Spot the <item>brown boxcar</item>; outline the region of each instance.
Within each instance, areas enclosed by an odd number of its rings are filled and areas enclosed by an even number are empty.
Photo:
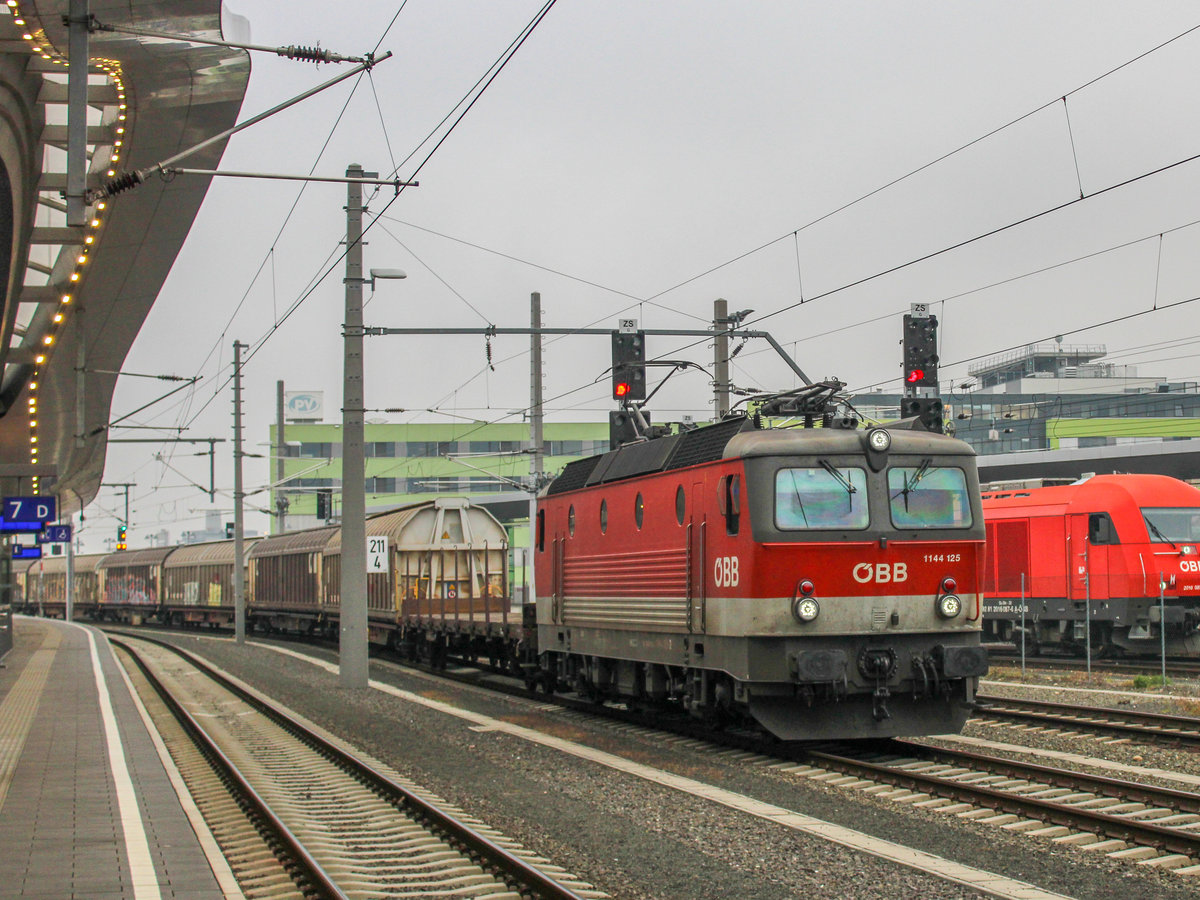
[[[23,594],[27,609],[48,617],[65,618],[67,557],[63,555],[34,560],[28,568],[22,572],[19,581],[24,584]],[[73,562],[73,590],[76,616],[94,616],[100,597],[100,579],[97,566],[108,554],[75,555]]]
[[[255,626],[267,629],[313,628],[322,621],[325,608],[322,595],[322,552],[334,534],[340,530],[336,527],[326,527],[262,538],[250,551],[248,569],[250,616]]]
[[[181,546],[163,563],[163,613],[173,624],[194,624],[227,625],[233,622],[235,611],[233,603],[234,592],[235,541],[223,541]],[[244,543],[241,565],[246,574],[248,557],[258,539],[247,539]]]
[[[131,622],[136,625],[143,619],[158,616],[162,599],[161,587],[163,563],[176,548],[168,547],[115,552],[104,556],[99,562],[97,568],[101,578],[101,590],[98,617],[103,620]]]

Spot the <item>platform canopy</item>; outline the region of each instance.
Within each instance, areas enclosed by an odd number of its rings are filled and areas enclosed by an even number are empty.
[[[36,472],[39,492],[57,494],[63,514],[82,508],[95,497],[103,474],[113,389],[121,367],[183,244],[211,180],[192,176],[168,182],[153,176],[135,189],[88,205],[83,226],[68,225],[64,192],[67,186],[68,0],[10,0],[0,7],[0,280],[5,286],[0,332],[0,474],[7,489],[29,489]],[[250,65],[246,51],[163,38],[99,31],[90,33],[87,144],[89,189],[125,172],[148,167],[235,125],[248,82]],[[90,0],[87,11],[101,23],[218,39],[223,36],[220,0]],[[187,159],[189,167],[216,169],[226,144],[223,140]],[[226,13],[226,24],[245,22]]]

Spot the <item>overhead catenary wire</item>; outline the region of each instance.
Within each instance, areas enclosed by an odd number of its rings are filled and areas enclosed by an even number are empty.
[[[462,121],[467,114],[553,7],[558,0],[547,0],[510,46],[486,79],[450,126],[407,178],[410,182],[415,178]],[[267,333],[257,340],[242,362],[247,365],[276,332],[335,269],[344,258],[348,248],[344,248],[332,265],[325,269],[289,308]],[[405,192],[402,186],[387,203],[363,228],[363,237],[367,235],[381,215],[387,211]],[[220,392],[233,376],[228,376],[209,399],[189,420],[189,425],[196,419]]]
[[[803,287],[801,291],[800,289],[800,296],[802,296],[802,303],[803,301]],[[585,384],[584,386],[586,386]]]

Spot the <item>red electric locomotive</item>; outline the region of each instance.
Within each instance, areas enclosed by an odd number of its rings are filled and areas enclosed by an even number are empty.
[[[990,640],[1023,642],[1034,653],[1045,647],[1081,654],[1090,640],[1092,653],[1159,653],[1163,643],[1162,625],[1165,611],[1167,653],[1174,655],[1196,655],[1200,647],[1200,490],[1184,482],[1161,475],[1116,474],[1095,476],[1064,486],[987,491],[982,495],[987,532],[985,631]]]
[[[855,420],[824,417],[826,428],[761,429],[754,418],[738,417],[701,429],[623,446],[607,454],[570,463],[540,498],[537,525],[538,644],[542,668],[554,682],[594,697],[646,704],[675,702],[705,720],[753,721],[785,741],[958,732],[964,722],[988,659],[980,643],[980,592],[984,532],[973,450],[964,442],[906,424],[861,430]]]

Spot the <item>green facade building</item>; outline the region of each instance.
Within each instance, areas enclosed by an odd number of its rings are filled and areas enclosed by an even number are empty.
[[[457,423],[403,424],[366,424],[364,437],[366,506],[369,513],[430,499],[437,494],[497,499],[500,494],[518,495],[528,483],[531,466],[529,425],[522,422],[494,424],[466,421]],[[288,532],[340,521],[341,500],[342,448],[340,423],[287,423],[284,428],[284,442],[281,448],[274,425],[270,429],[271,456],[284,458],[284,481],[272,489],[269,508],[277,513],[283,508],[283,521]],[[544,444],[543,471],[552,475],[573,459],[609,450],[608,422],[598,423],[547,423],[543,426]],[[318,494],[324,492],[330,503],[328,519],[317,519]],[[272,533],[279,533],[280,515],[273,515]],[[278,481],[273,463],[269,481]]]

